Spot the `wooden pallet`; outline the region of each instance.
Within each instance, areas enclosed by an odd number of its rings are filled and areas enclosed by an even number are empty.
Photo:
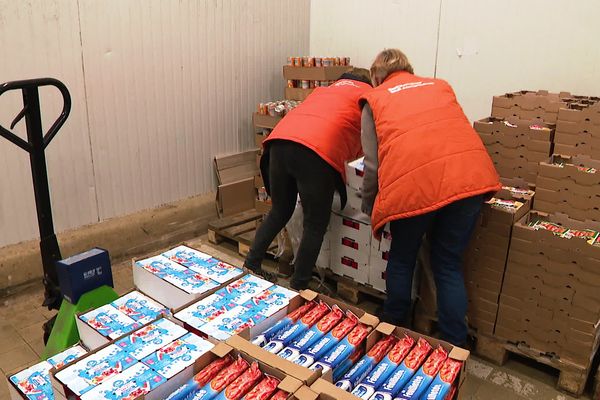
[[[326,270],[326,279],[335,285],[337,289],[337,294],[340,298],[353,304],[358,304],[366,298],[374,298],[378,301],[383,301],[386,297],[385,293],[383,293],[374,288],[354,281],[348,277],[336,275],[330,270]]]
[[[475,353],[479,356],[501,366],[507,361],[510,353],[519,355],[551,367],[559,371],[559,377],[557,383],[557,389],[568,393],[575,396],[579,396],[584,392],[588,378],[590,375],[592,364],[592,359],[587,365],[583,366],[561,358],[543,352],[530,347],[522,343],[512,343],[485,335],[479,334],[477,338]]]
[[[210,243],[219,244],[227,240],[237,244],[239,254],[243,256],[247,255],[252,244],[259,224],[262,222],[263,214],[254,210],[250,210],[232,216],[226,217],[213,221],[208,224],[208,239]],[[267,251],[273,252],[277,249],[277,244],[272,244]]]

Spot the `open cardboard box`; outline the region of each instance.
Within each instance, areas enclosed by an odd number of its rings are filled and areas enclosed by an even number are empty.
[[[577,123],[584,123],[596,125],[600,125],[600,104],[598,103],[590,105],[580,104],[573,104],[567,107],[562,107],[558,113],[558,120],[563,121]]]
[[[220,216],[227,216],[231,215],[254,208],[254,202],[256,195],[254,184],[254,177],[260,173],[256,160],[259,150],[252,150],[227,156],[216,156],[214,161],[218,184],[216,198],[217,211]]]
[[[312,93],[314,89],[310,89],[294,88],[286,87],[285,90],[285,98],[290,100],[303,101]]]
[[[471,354],[468,350],[453,346],[449,343],[425,336],[409,330],[391,325],[387,323],[380,323],[372,333],[367,337],[366,350],[367,352],[380,340],[386,336],[393,335],[402,338],[405,334],[412,337],[415,341],[422,337],[424,338],[435,348],[439,345],[443,347],[448,353],[449,357],[456,360],[463,361],[463,365],[457,379],[457,397],[466,377],[466,362]],[[318,394],[323,394],[335,399],[354,400],[359,398],[335,386],[335,384],[324,379],[319,378],[310,386],[310,390]]]
[[[239,275],[213,288],[207,290],[201,293],[191,293],[177,286],[170,282],[164,280],[143,268],[136,266],[136,262],[157,256],[162,255],[163,251],[146,256],[132,259],[133,278],[134,286],[142,292],[160,303],[173,310],[178,309],[185,305],[205,297],[213,293],[244,275],[245,270]],[[184,243],[188,248],[190,246]]]
[[[311,290],[303,290],[297,298],[293,299],[289,304],[285,314],[274,316],[265,320],[263,326],[253,332],[248,328],[238,334],[228,339],[227,343],[236,348],[241,349],[246,352],[250,351],[260,355],[268,362],[280,369],[287,374],[293,376],[307,384],[311,384],[320,376],[320,372],[316,372],[283,359],[249,342],[253,337],[271,327],[281,318],[304,304],[308,301],[322,301],[330,306],[337,305],[345,312],[349,310],[358,317],[360,322],[372,328],[376,328],[379,322],[378,318],[357,307],[349,305],[324,295],[315,292]],[[324,375],[324,378],[331,381],[331,371]]]
[[[267,115],[257,113],[253,113],[253,124],[255,128],[260,128],[273,129],[277,124],[283,117]]]

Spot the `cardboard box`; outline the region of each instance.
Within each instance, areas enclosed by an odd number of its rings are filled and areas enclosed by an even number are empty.
[[[286,65],[283,68],[283,75],[286,80],[301,80],[324,81],[337,80],[344,73],[349,71],[354,67],[350,66],[340,66],[318,67],[297,67]]]
[[[56,262],[56,271],[58,278],[61,292],[65,300],[73,304],[77,303],[81,295],[103,285],[114,287],[110,260],[108,251],[100,248],[93,248],[89,250],[72,256]]]
[[[77,314],[75,319],[81,342],[89,349],[94,349],[99,347],[138,328],[142,325],[120,311],[110,303],[100,307],[84,313]]]
[[[584,155],[592,158],[593,159],[600,159],[600,141],[595,140],[590,143],[583,142],[579,142],[574,145],[569,145],[556,142],[554,152],[561,155],[578,156]]]
[[[386,293],[386,273],[388,258],[388,251],[384,251],[374,250],[372,247],[371,251],[369,265],[369,277],[368,282],[370,286],[383,293]]]
[[[254,208],[254,203],[256,195],[254,184],[254,177],[260,173],[258,166],[256,164],[256,158],[258,154],[258,150],[252,150],[232,155],[215,157],[214,162],[218,183],[216,198],[217,210],[220,216],[226,216],[231,215]]]
[[[362,207],[362,195],[360,191],[349,186],[346,186],[347,198],[346,209],[350,209],[360,212]]]
[[[314,89],[310,89],[294,88],[286,87],[285,90],[285,98],[291,100],[303,101],[311,94]]]
[[[275,366],[283,372],[300,380],[306,384],[311,384],[320,376],[320,372],[316,372],[283,359],[276,355],[269,352],[249,342],[254,337],[248,328],[235,336],[230,337],[226,342],[235,348],[239,349],[244,352],[253,351],[261,355],[259,358],[263,359],[271,365]],[[357,307],[349,305],[329,297],[310,290],[305,290],[300,292],[300,296],[289,303],[286,313],[286,315],[304,304],[308,301],[322,301],[330,306],[337,305],[344,311],[349,310],[357,316],[360,322],[373,328],[377,327],[379,323],[379,319],[372,315]],[[278,316],[267,319],[263,327],[263,331],[274,325],[282,316]],[[331,380],[331,374],[327,373],[323,378]]]
[[[580,103],[565,107],[561,107],[558,113],[558,120],[563,121],[577,123],[586,123],[596,125],[600,125],[600,104],[583,105],[580,101]]]
[[[273,129],[277,124],[283,117],[266,115],[261,114],[257,113],[253,113],[253,124],[255,128],[260,128]]]
[[[370,218],[364,214],[351,210],[344,210],[343,214],[333,213],[330,221],[331,255],[331,270],[335,273],[342,276],[347,276],[360,283],[367,284],[369,280],[369,266],[371,246],[371,233]]]

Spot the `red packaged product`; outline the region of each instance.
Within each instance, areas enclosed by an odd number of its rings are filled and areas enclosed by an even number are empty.
[[[354,346],[358,346],[368,335],[371,330],[371,328],[364,324],[360,323],[348,334],[347,339],[348,343]]]
[[[313,301],[310,301],[293,311],[288,314],[287,317],[294,323],[303,316],[310,310],[314,307],[315,307],[317,303]]]
[[[456,395],[457,388],[456,386],[452,386],[447,396],[446,396],[444,400],[453,400],[455,393]]]
[[[318,305],[310,310],[301,318],[301,322],[305,324],[305,325],[309,327],[313,325],[322,318],[330,311],[330,307],[325,303],[321,301]]]
[[[430,376],[435,376],[442,366],[448,355],[447,351],[440,346],[439,345],[427,359],[422,368],[424,373]]]
[[[408,354],[403,363],[409,368],[415,371],[423,362],[432,349],[432,346],[424,338],[419,338],[416,345],[409,354]]]
[[[386,354],[387,354],[397,341],[397,338],[391,335],[390,335],[385,338],[378,341],[368,352],[368,356],[374,359],[376,363],[380,362]]]
[[[340,339],[347,335],[358,323],[358,319],[352,312],[346,312],[346,318],[335,327],[332,329],[331,333],[334,338],[338,338]]]
[[[210,387],[214,392],[219,393],[227,386],[243,373],[249,366],[248,362],[240,357],[226,368],[220,371],[210,383]]]
[[[400,364],[411,350],[415,343],[414,339],[406,334],[404,338],[400,339],[392,348],[387,356],[392,362],[396,364]]]
[[[229,355],[225,356],[210,363],[194,376],[194,380],[198,385],[199,388],[205,385],[211,380],[222,370],[228,366],[233,362],[233,358]]]
[[[269,400],[286,400],[289,395],[290,394],[282,390],[278,390]]]
[[[327,333],[337,324],[343,319],[343,312],[339,307],[333,306],[331,312],[326,315],[317,323],[317,327],[319,331]]]
[[[280,381],[276,378],[267,374],[250,392],[248,392],[244,398],[244,400],[266,400],[276,391]]]
[[[257,362],[253,362],[250,367],[243,372],[240,376],[227,386],[227,388],[216,397],[215,400],[239,400],[255,386],[258,381],[262,378],[263,374],[260,370]]]

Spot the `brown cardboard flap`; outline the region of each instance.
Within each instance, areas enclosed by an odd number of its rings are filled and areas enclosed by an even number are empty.
[[[257,150],[251,150],[235,154],[223,156],[215,156],[215,165],[218,173],[237,166],[250,164],[254,163],[255,158],[258,152]],[[226,183],[225,181],[221,181],[222,183]]]
[[[217,194],[219,207],[221,215],[224,216],[232,215],[247,210],[253,209],[255,205],[255,196],[256,198],[253,175],[252,177],[239,181],[221,185],[218,187]]]
[[[294,397],[298,399],[299,400],[316,400],[319,396],[307,386],[303,385],[305,386],[300,387],[294,394]]]
[[[377,327],[376,330],[377,330],[383,334],[386,335],[391,335],[394,331],[396,327],[393,325],[385,322],[381,322]]]
[[[309,289],[304,289],[306,290],[302,290],[300,293],[301,296],[308,301],[312,301],[315,300],[318,295],[319,294]]]
[[[233,348],[225,343],[222,342],[213,347],[212,352],[219,357],[223,357],[229,353],[232,349]]]
[[[453,359],[461,361],[466,361],[469,357],[471,352],[467,350],[462,348],[456,347],[454,347],[450,352],[448,356]]]
[[[283,380],[281,380],[278,386],[278,388],[286,392],[291,394],[294,393],[300,388],[304,386],[304,384],[299,380],[290,376],[286,376]]]
[[[369,326],[375,327],[378,326],[379,322],[379,318],[375,316],[368,313],[365,313],[359,320],[359,322]]]

